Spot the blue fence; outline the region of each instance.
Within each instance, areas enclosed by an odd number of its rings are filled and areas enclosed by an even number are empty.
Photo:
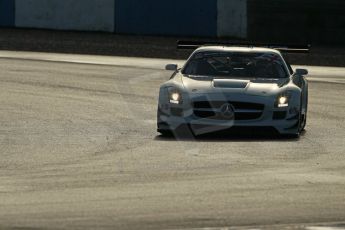
[[[38,28],[66,30],[104,31],[122,34],[154,35],[212,37],[223,36],[242,37],[246,28],[245,23],[237,23],[247,16],[241,11],[246,11],[245,7],[238,7],[237,2],[246,2],[246,0],[97,0],[0,0],[0,26],[27,28]],[[221,4],[219,3],[231,1],[231,4]]]
[[[0,27],[39,28],[65,30],[97,31],[114,32],[120,34],[125,34],[198,37],[219,37],[242,38],[254,41],[289,43],[300,43],[345,44],[345,0],[337,0],[327,1],[321,0],[194,0],[0,0]]]
[[[41,28],[48,29],[90,31],[99,31],[114,32],[114,0],[15,0],[16,4],[15,15],[15,24],[17,27],[30,28]]]
[[[116,33],[134,34],[161,35],[192,36],[196,36],[213,37],[217,36],[217,0],[134,0],[115,0],[115,29]]]
[[[0,26],[10,27],[14,26],[15,16],[15,1],[13,0],[0,0]]]

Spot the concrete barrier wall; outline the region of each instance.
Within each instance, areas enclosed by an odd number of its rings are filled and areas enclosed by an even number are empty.
[[[14,26],[14,21],[15,5],[14,0],[0,0],[0,26],[10,27]]]
[[[65,30],[105,31],[112,32],[114,31],[114,0],[15,0],[16,5],[15,24],[18,27],[41,28]]]
[[[331,0],[327,1],[323,0],[248,0],[248,39],[253,40],[298,43],[302,43],[327,44],[331,45],[336,44],[345,44],[345,0]]]
[[[115,11],[115,19],[116,23],[115,27],[117,33],[134,34],[161,35],[194,36],[214,37],[217,36],[217,0],[116,0]]]
[[[218,20],[217,18],[218,37],[233,37],[246,38],[247,34],[247,0],[218,0]]]
[[[327,1],[321,0],[0,0],[0,26],[67,30],[100,31],[114,32],[124,34],[180,36],[213,37],[243,38],[253,41],[281,43],[293,43],[336,44],[345,44],[345,0],[331,0]]]

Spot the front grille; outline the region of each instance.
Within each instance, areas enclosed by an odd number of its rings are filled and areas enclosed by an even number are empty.
[[[262,116],[262,112],[257,112],[259,113],[235,113],[235,120],[251,120],[258,119]]]
[[[193,103],[193,109],[195,117],[222,120],[227,120],[221,113],[220,109],[223,105],[228,103],[232,105],[235,113],[234,120],[253,120],[258,119],[262,116],[264,108],[264,104],[245,102],[222,101],[197,101]]]
[[[204,109],[219,108],[226,103],[230,103],[236,109],[246,109],[259,110],[263,110],[265,105],[256,103],[240,102],[222,101],[198,101],[193,103],[193,107],[196,109]]]
[[[209,118],[214,117],[216,116],[216,113],[211,111],[206,111],[194,110],[194,114],[198,117],[204,118],[211,117]]]

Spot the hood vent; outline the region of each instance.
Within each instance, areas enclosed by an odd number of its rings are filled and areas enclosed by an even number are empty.
[[[241,80],[223,79],[214,79],[213,82],[214,87],[217,88],[227,88],[238,89],[242,89],[246,88],[250,81],[248,80]]]

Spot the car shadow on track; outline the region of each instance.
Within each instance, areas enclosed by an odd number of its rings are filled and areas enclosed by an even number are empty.
[[[264,129],[250,128],[252,129],[244,128],[235,128],[237,129],[231,128],[233,129],[228,129],[215,132],[198,135],[194,135],[190,132],[176,132],[169,135],[159,135],[155,137],[155,141],[187,141],[210,142],[259,142],[257,141],[264,142],[270,142],[275,141],[280,142],[284,141],[285,142],[296,142],[301,139],[296,137],[291,136],[281,135],[276,131],[271,129]],[[307,132],[303,131],[300,136],[303,137]]]

